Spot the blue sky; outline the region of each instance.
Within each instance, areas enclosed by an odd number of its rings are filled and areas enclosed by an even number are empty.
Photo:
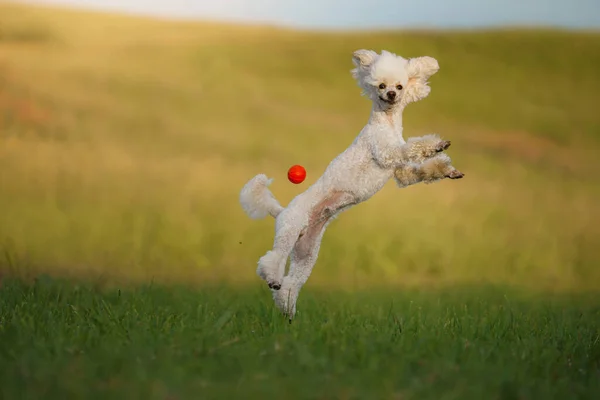
[[[29,0],[38,3],[69,5],[80,7],[120,11],[173,18],[188,18],[275,24],[303,28],[336,29],[354,29],[424,27],[438,28],[499,26],[506,25],[538,25],[572,28],[600,28],[600,0],[393,0]]]

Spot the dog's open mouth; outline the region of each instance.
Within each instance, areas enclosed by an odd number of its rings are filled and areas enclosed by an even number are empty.
[[[396,103],[397,102],[397,98],[396,98],[392,100],[384,98],[380,96],[379,95],[379,99],[384,102],[391,105]]]

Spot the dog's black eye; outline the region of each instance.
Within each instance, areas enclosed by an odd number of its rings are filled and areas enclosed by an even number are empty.
[[[387,86],[383,83],[382,82],[379,86],[379,89],[385,89],[386,87]]]
[[[397,90],[399,90],[399,91],[403,89],[403,86],[399,84],[399,85],[396,86]]]

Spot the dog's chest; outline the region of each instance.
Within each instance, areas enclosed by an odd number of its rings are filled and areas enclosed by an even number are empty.
[[[380,168],[374,161],[368,152],[362,151],[357,151],[348,153],[344,160],[340,160],[340,162],[332,175],[333,181],[333,186],[343,191],[351,193],[360,201],[364,201],[379,191],[392,176],[392,172],[386,169]]]

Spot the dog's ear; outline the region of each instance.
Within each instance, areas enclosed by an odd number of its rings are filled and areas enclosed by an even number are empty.
[[[439,66],[438,61],[434,58],[426,56],[409,59],[407,68],[408,76],[408,84],[404,95],[402,101],[405,105],[422,99],[428,96],[431,90],[428,84],[427,80],[439,70]]]
[[[352,57],[352,61],[356,68],[352,69],[351,72],[352,77],[358,81],[360,87],[361,87],[366,91],[366,87],[364,84],[364,77],[369,74],[369,68],[378,56],[377,52],[370,50],[362,49],[354,52]]]
[[[373,62],[377,57],[377,52],[370,50],[362,49],[354,52],[352,58],[353,63],[356,67],[363,68],[368,68]]]
[[[434,74],[439,70],[439,65],[438,61],[434,58],[426,56],[421,57],[413,58],[412,57],[409,61],[407,69],[408,71],[409,79],[418,80],[425,82]]]

